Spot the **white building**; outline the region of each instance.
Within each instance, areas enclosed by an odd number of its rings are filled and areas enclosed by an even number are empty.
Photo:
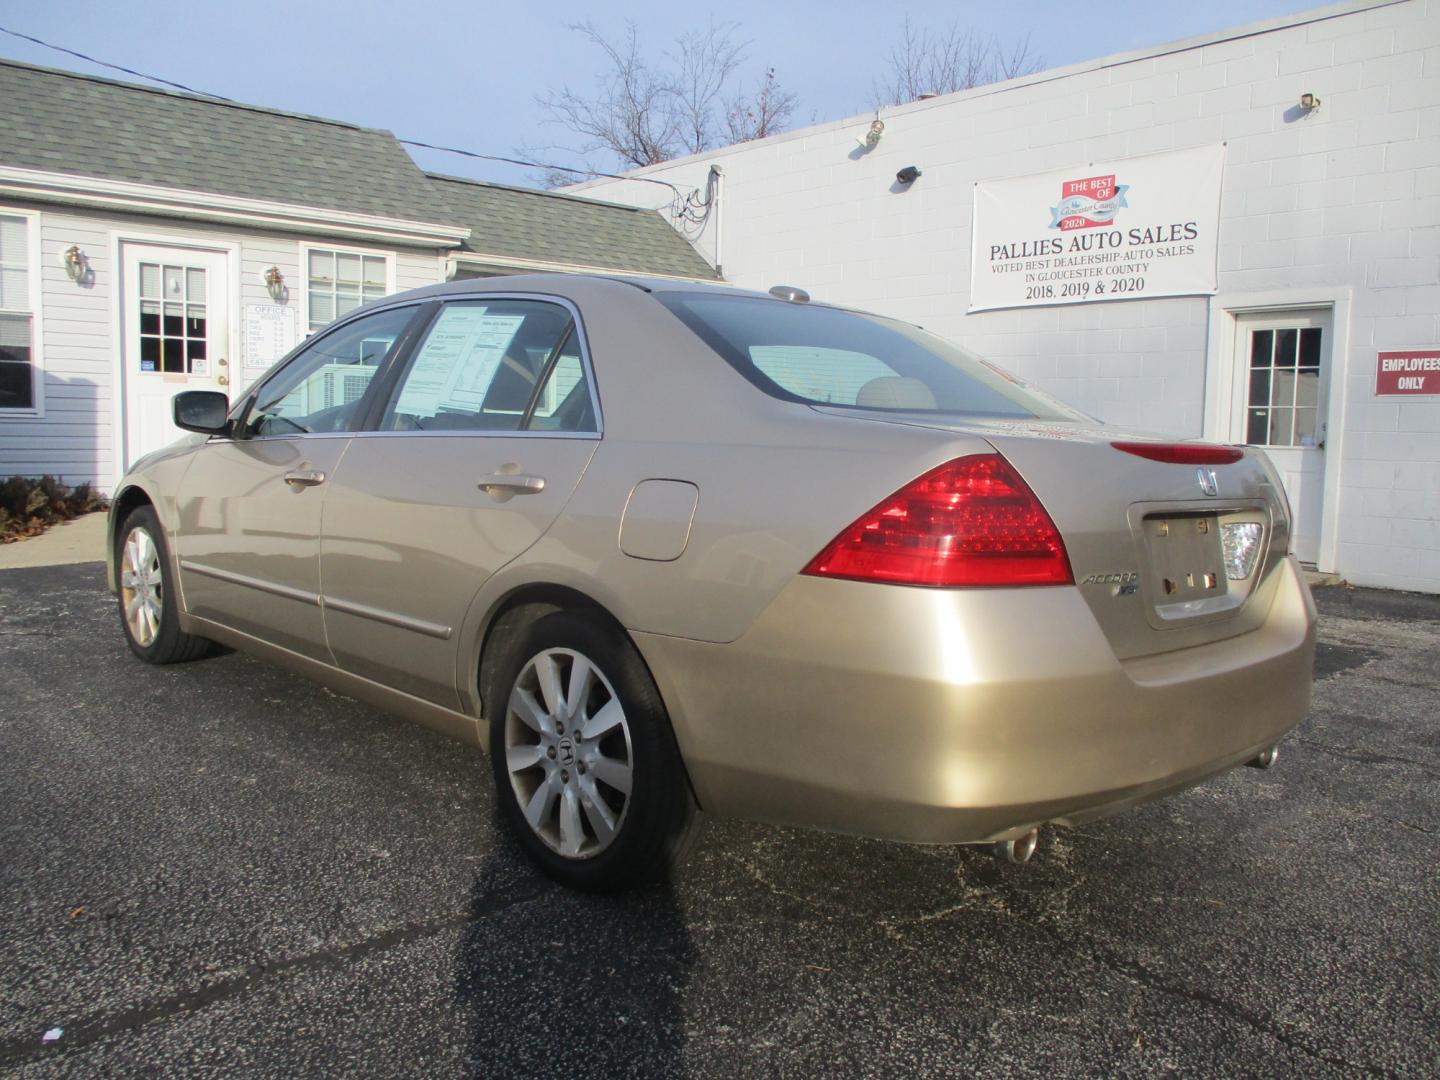
[[[875,115],[855,117],[641,170],[642,174],[703,191],[713,164],[722,180],[696,246],[729,280],[745,287],[797,284],[819,299],[893,314],[946,334],[1105,421],[1192,437],[1263,444],[1286,476],[1302,559],[1357,583],[1440,593],[1440,39],[1440,0],[1347,3],[882,111],[879,142],[863,145]],[[1132,227],[1152,255],[1184,254],[1189,270],[1127,274],[1132,290],[1061,298],[1065,282],[1117,282],[1110,270],[1073,261],[1037,276],[1056,291],[1025,299],[1027,240],[1088,235],[1052,227],[1066,183],[1093,184],[1097,202],[1128,249]],[[598,179],[584,193],[652,206],[653,185]],[[1155,219],[1145,208],[1170,204],[1193,186],[1187,217]],[[1036,215],[1027,231],[1004,232],[1006,219],[1030,205]],[[996,281],[1008,261],[1020,292],[996,299]],[[1206,206],[1205,169],[1213,161],[1217,191]],[[911,183],[896,178],[906,165],[921,171]]]
[[[135,458],[176,438],[169,401],[181,389],[239,390],[258,377],[305,335],[371,298],[448,279],[528,271],[602,270],[713,278],[713,270],[656,214],[636,208],[422,173],[389,132],[0,60],[0,456],[0,476],[49,474],[110,489]]]

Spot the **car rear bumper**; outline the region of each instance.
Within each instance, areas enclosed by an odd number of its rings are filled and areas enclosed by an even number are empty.
[[[1039,823],[1084,821],[1181,789],[1255,756],[1295,726],[1309,711],[1316,608],[1292,558],[1284,560],[1250,600],[1270,607],[1261,627],[1222,641],[1132,660],[1118,661],[1076,588],[933,590],[799,577],[784,590],[743,637],[726,645],[641,633],[634,635],[664,695],[698,799],[712,813],[923,843],[975,842],[1012,837]]]

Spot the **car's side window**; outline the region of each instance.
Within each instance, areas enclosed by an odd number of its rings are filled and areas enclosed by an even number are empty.
[[[245,424],[246,437],[348,431],[370,382],[418,310],[414,305],[367,315],[321,336],[260,387]]]
[[[527,427],[527,419],[553,421],[578,381],[588,403],[589,395],[568,309],[545,301],[500,298],[447,302],[413,352],[379,425],[383,431],[515,431]]]

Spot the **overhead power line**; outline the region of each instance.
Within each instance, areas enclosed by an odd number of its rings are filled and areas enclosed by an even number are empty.
[[[186,85],[104,61],[75,50],[62,46],[1,26],[0,32],[80,59],[93,64],[204,97],[229,102],[233,99],[193,88]]]
[[[474,159],[505,163],[523,167],[568,173],[579,176],[641,181],[667,187],[683,205],[689,198],[680,188],[669,182],[649,177],[631,176],[530,161],[505,156],[489,154],[416,140],[397,137],[397,141],[408,146],[449,153]],[[232,104],[242,104],[234,99],[188,86],[184,84],[103,60],[81,52],[0,25],[0,32],[77,58],[92,64],[196,95]]]

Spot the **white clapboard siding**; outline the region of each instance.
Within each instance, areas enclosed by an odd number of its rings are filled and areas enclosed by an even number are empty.
[[[40,251],[30,267],[41,281],[42,307],[35,325],[38,359],[43,371],[43,414],[36,417],[0,416],[0,475],[53,473],[70,483],[89,481],[109,489],[118,478],[117,430],[120,352],[116,254],[118,240],[127,238],[144,243],[234,247],[239,280],[229,284],[232,324],[231,370],[240,375],[242,358],[238,350],[246,304],[274,304],[264,283],[265,271],[274,265],[283,275],[299,331],[303,337],[304,246],[376,249],[338,239],[275,234],[261,231],[39,204],[2,204],[0,209],[15,208],[39,212]],[[442,280],[442,260],[436,250],[388,250],[397,290],[432,284]],[[87,256],[90,273],[82,284],[71,280],[64,267],[63,252],[77,243]]]

